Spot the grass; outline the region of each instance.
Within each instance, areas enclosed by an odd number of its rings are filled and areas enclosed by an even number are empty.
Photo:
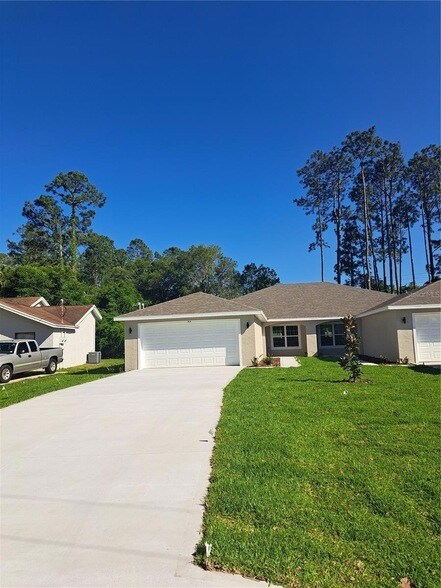
[[[327,588],[358,587],[381,588],[398,587],[402,578],[409,578],[412,586],[419,588],[438,588],[440,575],[439,539],[440,523],[439,469],[440,457],[440,430],[439,375],[429,368],[365,366],[362,376],[371,382],[351,384],[344,381],[344,373],[335,362],[304,357],[301,368],[262,370],[244,369],[225,391],[222,413],[216,434],[211,482],[207,497],[202,539],[196,551],[196,560],[207,567],[239,573],[289,587]],[[211,557],[205,558],[204,541],[212,544]]]
[[[44,394],[72,386],[92,381],[118,373],[124,370],[124,359],[104,359],[100,364],[96,365],[87,364],[65,369],[61,369],[53,375],[49,375],[37,378],[25,379],[18,381],[13,380],[9,383],[4,385],[0,384],[0,408],[2,408]]]

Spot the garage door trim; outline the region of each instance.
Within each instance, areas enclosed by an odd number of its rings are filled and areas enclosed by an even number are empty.
[[[222,317],[225,328],[224,332],[214,333],[214,338],[209,343],[206,348],[202,345],[201,347],[191,345],[187,347],[188,341],[182,323],[211,323],[215,321],[208,319],[183,320],[180,316],[180,320],[152,321],[138,325],[137,349],[138,353],[138,369],[152,369],[164,367],[183,367],[192,366],[197,367],[219,365],[237,365],[242,366],[242,352],[241,319],[237,317]],[[162,325],[166,329],[176,324],[178,334],[183,336],[183,347],[173,346],[163,348],[164,352],[164,364],[160,358],[155,358],[156,352],[162,348],[155,349],[155,345],[151,349],[143,347],[143,337],[146,337],[147,326],[158,326],[160,332]],[[223,354],[222,350],[223,346],[225,350],[225,361],[231,351],[237,360],[234,364],[217,362]],[[146,357],[151,350],[152,354],[150,358],[152,362],[162,363],[162,365],[145,365],[150,360]],[[214,345],[217,336],[226,335],[226,340],[222,339],[219,346]],[[164,339],[167,344],[167,337],[173,336],[171,329],[164,331]],[[179,353],[188,349],[189,355],[193,356],[194,364],[191,357],[182,364],[183,357],[187,359],[187,354]],[[188,334],[190,341],[196,334],[194,330]],[[204,349],[212,349],[212,353],[205,354]],[[205,363],[204,358],[210,360]],[[229,342],[227,337],[232,337]],[[231,346],[227,346],[230,341]],[[199,348],[200,353],[196,352]]]

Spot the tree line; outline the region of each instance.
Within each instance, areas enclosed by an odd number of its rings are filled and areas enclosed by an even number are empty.
[[[224,255],[218,245],[194,245],[185,250],[172,246],[161,253],[155,252],[140,238],[133,238],[126,248],[117,248],[111,237],[93,232],[93,221],[97,210],[105,205],[106,197],[82,172],[71,171],[58,174],[45,188],[45,192],[33,200],[25,202],[22,213],[25,221],[16,231],[17,238],[7,240],[8,253],[0,253],[0,296],[23,296],[42,295],[52,304],[59,304],[62,298],[66,304],[96,304],[104,316],[97,326],[97,345],[108,356],[122,355],[123,347],[122,326],[112,320],[115,315],[136,310],[140,304],[155,304],[198,291],[231,298],[270,286],[280,281],[275,270],[252,262],[239,271],[235,260]]]
[[[420,261],[415,259],[413,238],[418,228],[424,244],[424,268],[428,282],[434,281],[441,273],[440,239],[439,234],[441,219],[441,147],[436,145],[430,145],[422,149],[406,162],[399,142],[391,142],[378,136],[374,126],[364,131],[354,131],[348,134],[340,144],[327,152],[316,150],[297,172],[305,191],[303,195],[294,199],[294,203],[313,216],[314,239],[309,247],[309,251],[319,250],[322,282],[325,274],[325,249],[330,247],[328,240],[332,237],[335,248],[334,274],[336,282],[367,288],[399,293],[405,288],[417,286],[416,268]],[[409,284],[403,282],[403,264],[412,276]]]

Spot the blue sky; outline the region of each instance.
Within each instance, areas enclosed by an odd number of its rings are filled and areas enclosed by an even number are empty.
[[[4,2],[0,4],[1,96],[1,221],[0,250],[6,250],[5,241],[21,223],[23,201],[35,198],[59,171],[82,170],[108,197],[107,205],[97,213],[94,229],[113,238],[117,247],[126,247],[131,238],[140,237],[154,250],[162,251],[165,247],[215,243],[242,265],[251,261],[274,267],[284,282],[319,280],[319,255],[306,252],[312,237],[311,220],[291,203],[300,190],[295,172],[315,148],[325,150],[340,142],[348,132],[375,124],[381,137],[401,141],[407,157],[428,144],[439,142],[439,6],[437,2],[248,2],[76,3]],[[328,252],[327,279],[332,279],[333,254]],[[424,281],[423,263],[417,272]]]

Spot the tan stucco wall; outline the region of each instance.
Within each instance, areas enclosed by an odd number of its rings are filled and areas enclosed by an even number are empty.
[[[318,352],[318,346],[316,330],[317,321],[309,321],[305,323],[306,339],[306,355],[310,357],[312,356],[316,356]]]
[[[364,317],[361,319],[362,327],[362,347],[361,351],[364,355],[377,358],[381,356],[385,357],[391,361],[397,361],[399,354],[397,332],[396,311],[386,311]]]
[[[130,371],[138,369],[138,323],[134,322],[124,322],[125,338],[125,371]],[[130,328],[132,331],[130,334]]]
[[[396,316],[397,332],[398,339],[399,357],[403,358],[407,357],[410,363],[416,363],[413,335],[413,326],[412,314],[425,314],[438,311],[431,309],[419,309],[417,310],[394,311]],[[401,321],[406,317],[406,322]]]
[[[434,311],[430,309],[419,309],[413,310],[409,310],[392,310],[382,312],[362,318],[362,354],[374,357],[378,357],[382,355],[390,360],[395,362],[406,357],[411,364],[416,362],[413,335],[413,325],[412,314],[426,314]]]
[[[262,324],[254,316],[241,318],[241,365],[246,366],[250,366],[254,357],[261,359],[265,352]]]

